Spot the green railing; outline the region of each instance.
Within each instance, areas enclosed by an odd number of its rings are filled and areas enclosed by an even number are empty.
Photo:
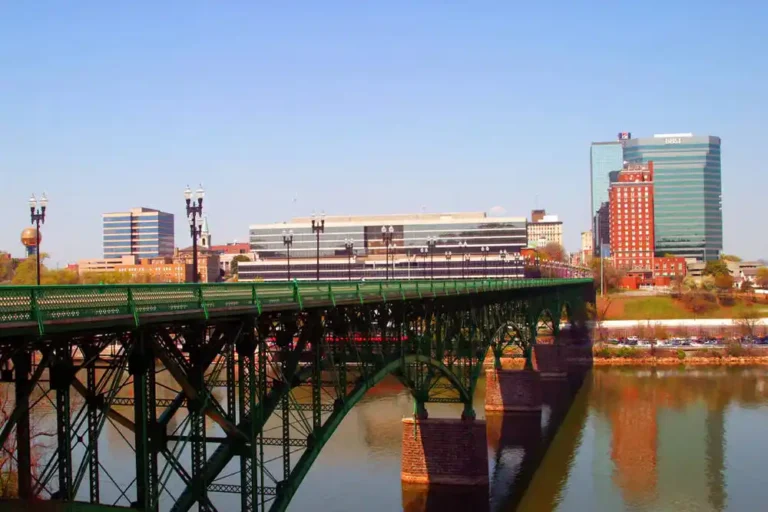
[[[0,336],[21,329],[28,332],[31,326],[41,334],[50,330],[49,326],[64,326],[89,322],[128,321],[138,326],[143,321],[176,314],[194,314],[206,319],[213,313],[220,314],[250,308],[260,313],[265,309],[304,309],[308,307],[346,303],[375,303],[417,298],[479,293],[498,290],[528,289],[588,283],[591,279],[554,279],[379,281],[337,281],[194,284],[71,285],[55,286],[0,286]]]

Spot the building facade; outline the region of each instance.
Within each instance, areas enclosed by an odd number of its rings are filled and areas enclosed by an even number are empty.
[[[701,260],[717,259],[722,252],[723,242],[721,195],[721,138],[710,136],[695,136],[691,133],[654,135],[650,138],[639,138],[626,141],[624,148],[624,159],[631,163],[654,162],[655,214],[655,253],[660,256],[668,254]]]
[[[527,244],[526,219],[521,217],[487,217],[485,213],[448,213],[444,214],[402,214],[371,216],[333,216],[324,218],[324,230],[318,235],[312,231],[311,218],[296,218],[286,223],[254,225],[250,227],[250,248],[257,261],[239,263],[239,280],[286,280],[290,272],[291,279],[316,280],[318,267],[316,259],[320,258],[320,276],[321,280],[372,279],[396,278],[401,279],[441,278],[451,277],[516,276],[524,265],[516,257]],[[284,244],[284,236],[292,232],[291,245]],[[386,228],[389,239],[382,237],[382,228]],[[290,270],[288,259],[290,249]]]
[[[563,227],[561,222],[556,215],[545,215],[540,216],[540,220],[531,222],[527,224],[527,234],[529,246],[534,247],[543,247],[550,243],[555,243],[563,246]]]
[[[215,282],[219,282],[221,279],[220,258],[218,253],[209,249],[198,246],[197,251],[198,273],[199,278],[198,282],[206,283]],[[178,250],[174,254],[172,261],[177,264],[184,264],[192,266],[193,262],[193,252],[191,247]],[[189,275],[193,275],[191,270]]]
[[[112,259],[119,258],[125,255],[134,255],[140,258],[171,257],[174,252],[174,214],[167,213],[152,209],[140,207],[132,209],[128,212],[106,213],[102,215],[103,221],[103,254],[105,259]]]
[[[594,243],[592,230],[588,230],[581,233],[581,245],[580,258],[582,263],[584,264],[588,263],[591,258],[593,254]]]
[[[611,255],[617,268],[629,271],[651,271],[655,252],[654,237],[654,162],[643,164],[628,164],[618,173],[617,180],[610,184],[609,195]]]
[[[141,282],[164,283],[177,283],[192,282],[192,265],[181,262],[174,262],[172,257],[161,257],[159,258],[150,258],[137,260],[131,264],[123,264],[115,265],[114,271],[127,276],[126,281]]]
[[[600,233],[607,234],[608,226],[599,224],[602,219],[598,215],[602,206],[608,204],[608,191],[610,184],[610,173],[622,169],[624,160],[623,149],[624,137],[629,137],[629,133],[623,133],[618,136],[619,140],[604,142],[592,142],[590,149],[590,166],[591,218],[592,230],[595,235],[593,240],[594,246],[594,254],[599,257],[599,243],[610,244],[609,240],[599,237]]]

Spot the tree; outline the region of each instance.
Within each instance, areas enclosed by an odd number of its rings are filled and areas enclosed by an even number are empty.
[[[710,311],[716,307],[716,298],[712,293],[704,291],[693,291],[685,294],[683,297],[683,303],[688,310],[694,313],[694,318],[698,315]]]
[[[543,259],[561,262],[566,261],[566,255],[565,250],[562,245],[554,242],[550,242],[538,251]]]
[[[714,276],[726,274],[730,275],[726,262],[721,259],[716,260],[711,260],[706,262],[705,268],[702,275],[710,275]]]
[[[611,292],[619,289],[620,283],[624,273],[620,270],[614,267],[611,261],[606,259],[607,260],[603,260],[603,268],[602,272],[605,278],[605,288],[606,292]],[[600,290],[601,286],[601,258],[593,258],[591,265],[592,274],[596,289]]]
[[[758,267],[756,275],[756,284],[761,288],[768,288],[768,267]]]
[[[20,262],[16,268],[12,281],[12,284],[17,285],[36,285],[36,256],[30,256]],[[44,263],[48,256],[46,253],[41,253],[40,257],[41,261],[41,284],[47,269],[44,264]]]
[[[757,325],[760,323],[761,317],[760,311],[756,308],[752,306],[741,306],[743,307],[736,308],[734,312],[734,322],[740,329],[744,335],[754,336]]]
[[[721,259],[725,261],[737,262],[741,262],[743,260],[739,256],[726,254],[724,254],[720,256]]]
[[[748,280],[744,279],[741,284],[740,288],[742,292],[747,293],[752,293],[754,288],[752,283]]]
[[[605,342],[606,336],[606,330],[604,327],[604,323],[607,317],[607,314],[612,302],[612,300],[609,296],[602,299],[598,300],[597,304],[587,303],[587,312],[588,318],[592,320],[598,335],[598,339]]]
[[[730,274],[719,274],[715,276],[715,287],[722,291],[728,291],[733,289],[734,281]]]
[[[251,261],[248,256],[241,254],[237,254],[239,255],[234,256],[230,264],[230,275],[237,275],[238,273],[239,262]]]

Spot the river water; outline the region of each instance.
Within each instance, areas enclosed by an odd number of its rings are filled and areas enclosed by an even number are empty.
[[[425,496],[416,491],[400,488],[401,419],[412,414],[413,405],[410,397],[394,379],[382,381],[349,413],[317,459],[294,498],[289,510],[350,511],[440,510],[623,511],[721,511],[768,510],[768,367],[628,368],[594,368],[567,413],[559,414],[547,405],[542,416],[544,441],[530,442],[489,437],[490,489],[473,498],[442,491]],[[110,422],[99,444],[101,463],[123,487],[132,484],[133,452],[116,425]],[[454,404],[427,404],[430,417],[460,417],[462,407]],[[223,498],[227,510],[240,509],[237,495],[217,495],[217,502]],[[483,420],[484,382],[479,383],[476,399],[478,418]],[[107,483],[103,482],[103,495],[124,502]],[[75,446],[73,459],[81,458],[82,446]],[[180,484],[169,484],[169,488],[177,496]],[[170,504],[166,496],[160,507],[166,510]]]
[[[768,368],[720,368],[681,369],[595,368],[587,380],[530,480],[519,476],[526,466],[526,448],[512,445],[488,450],[491,475],[490,510],[573,511],[735,511],[768,510]],[[291,504],[291,510],[345,511],[359,509],[378,511],[400,510],[411,500],[401,492],[400,477],[401,418],[411,413],[412,404],[406,393],[393,391],[373,394],[351,412],[319,457]],[[447,406],[428,408],[432,416],[457,416],[461,410]],[[453,510],[464,510],[461,499],[456,500]]]

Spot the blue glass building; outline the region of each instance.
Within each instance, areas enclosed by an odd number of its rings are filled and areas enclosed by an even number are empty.
[[[704,260],[717,259],[723,250],[721,167],[721,139],[713,136],[697,136],[688,133],[655,135],[651,138],[642,138],[625,141],[623,158],[630,163],[645,163],[654,161],[655,248],[657,257],[669,253],[677,256]]]
[[[593,236],[593,241],[595,248],[595,255],[599,255],[598,245],[602,242],[604,248],[610,244],[609,229],[607,222],[608,200],[608,193],[610,182],[610,172],[622,170],[624,161],[622,140],[605,142],[593,142],[590,149],[591,213]],[[599,216],[600,208],[604,207],[605,216]]]
[[[118,258],[125,255],[134,255],[140,258],[148,258],[173,256],[174,248],[174,218],[173,214],[147,208],[134,208],[127,212],[109,213],[103,214],[103,252],[104,258]]]

